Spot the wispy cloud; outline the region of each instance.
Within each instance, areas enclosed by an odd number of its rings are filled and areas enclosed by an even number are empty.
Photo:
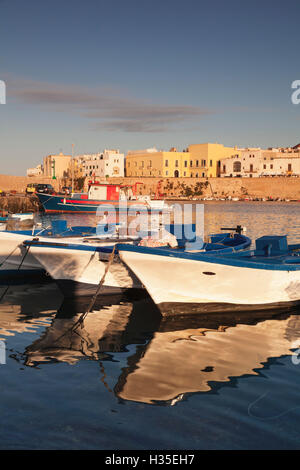
[[[110,131],[137,132],[164,132],[170,130],[171,126],[181,124],[192,119],[196,119],[211,113],[209,110],[189,105],[171,105],[155,104],[127,96],[119,90],[107,87],[89,88],[82,86],[60,84],[8,78],[7,82],[10,94],[16,101],[31,105],[37,105],[54,111],[75,112],[87,119],[92,120],[94,129],[102,129]]]

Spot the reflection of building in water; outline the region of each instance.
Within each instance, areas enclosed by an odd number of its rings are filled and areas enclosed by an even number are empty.
[[[46,316],[34,317],[28,318],[21,313],[21,309],[19,305],[4,306],[0,305],[0,340],[8,336],[13,336],[17,333],[31,332],[38,329],[41,326],[46,326],[50,323],[51,319],[50,312],[43,314]]]
[[[300,337],[300,316],[292,316],[284,320],[267,320],[254,325],[239,325],[218,331],[198,329],[187,329],[183,331],[163,332],[156,332],[152,340],[147,346],[144,352],[139,355],[138,362],[134,367],[130,366],[124,371],[114,391],[119,397],[124,399],[148,403],[159,401],[171,401],[182,394],[192,392],[205,392],[213,388],[211,382],[227,382],[232,377],[239,377],[246,374],[257,375],[256,369],[262,369],[264,364],[269,358],[292,354],[293,341]]]
[[[50,324],[53,314],[55,314],[62,300],[62,297],[55,284],[45,284],[47,285],[25,286],[10,286],[0,305],[0,339],[4,339],[7,336],[12,336],[17,333],[31,332],[37,330],[42,326],[44,327]]]

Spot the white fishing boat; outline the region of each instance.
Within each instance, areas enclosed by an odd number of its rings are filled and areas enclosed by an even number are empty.
[[[265,236],[256,240],[256,249],[229,254],[221,253],[210,254],[181,252],[174,250],[162,250],[153,248],[122,245],[118,247],[120,259],[135,273],[163,314],[169,314],[198,312],[236,310],[253,310],[286,306],[292,306],[300,302],[300,244],[294,245],[288,245],[286,236]]]
[[[64,243],[71,242],[76,244],[94,237],[105,239],[110,238],[112,233],[101,236],[97,236],[97,228],[88,226],[77,226],[68,228],[66,220],[53,220],[50,226],[45,228],[33,226],[31,230],[18,230],[4,231],[0,232],[0,279],[5,279],[17,276],[33,275],[38,276],[43,274],[45,270],[36,257],[33,256],[30,250],[30,244],[34,239],[38,238],[41,243],[45,243],[51,241],[62,247]],[[112,232],[114,233],[116,226],[111,225]],[[27,246],[23,245],[25,241],[29,242]]]
[[[133,245],[138,249],[143,247],[138,245],[149,242],[149,237],[142,238],[136,237],[98,239],[94,236],[80,240],[45,240],[39,239],[26,241],[24,245],[30,249],[30,253],[44,268],[57,283],[66,297],[91,296],[95,294],[102,279],[101,294],[110,293],[120,293],[127,289],[143,288],[142,284],[132,271],[119,262],[119,258],[109,259],[115,245],[122,246],[123,242],[127,246]],[[233,249],[238,250],[250,246],[251,240],[247,237],[238,233],[233,234],[227,233],[211,235],[211,241],[200,248],[202,253],[211,253],[215,251],[231,252]],[[184,250],[198,251],[197,246],[183,238],[177,238],[172,234],[180,232],[174,225],[170,227],[171,232],[163,231],[163,238],[150,241],[165,246],[160,246],[159,250],[169,252],[167,246],[175,240],[178,246],[173,252],[188,252]],[[187,230],[181,230],[181,234],[188,233]],[[107,263],[110,259],[109,270]],[[157,271],[157,265],[153,268]]]

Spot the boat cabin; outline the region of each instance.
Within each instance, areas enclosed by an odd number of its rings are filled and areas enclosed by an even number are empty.
[[[90,200],[99,200],[112,201],[121,200],[134,199],[136,194],[136,187],[137,183],[133,185],[128,185],[114,184],[94,182],[90,182],[89,184],[88,195],[85,197]]]

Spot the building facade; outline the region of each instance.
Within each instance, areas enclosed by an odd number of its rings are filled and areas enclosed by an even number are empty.
[[[190,177],[208,177],[208,178],[220,176],[220,161],[225,158],[229,157],[238,156],[239,154],[237,147],[226,147],[221,144],[213,143],[205,143],[201,144],[194,144],[188,146],[188,152],[190,156]]]
[[[41,176],[43,175],[43,169],[42,165],[38,165],[34,168],[31,168],[27,169],[27,175],[28,177]]]
[[[170,149],[170,151],[159,151],[153,147],[145,150],[133,151],[129,151],[126,157],[126,176],[148,177],[178,177],[183,175],[184,169],[184,161],[188,159],[188,154],[185,152],[179,152],[174,148]]]
[[[258,148],[239,149],[239,155],[234,155],[233,157],[221,160],[221,166],[220,177],[252,177],[275,176],[300,176],[300,149],[289,149],[273,148],[266,150]]]
[[[126,157],[126,176],[145,177],[163,177],[167,178],[174,177],[197,177],[202,178],[219,176],[221,158],[233,155],[237,152],[237,148],[225,147],[220,144],[205,143],[201,144],[189,145],[186,150],[179,152],[176,148],[172,148],[168,151],[159,151],[154,148],[136,151],[129,151]]]
[[[69,155],[65,155],[61,152],[60,154],[56,155],[49,155],[44,158],[43,165],[43,172],[44,176],[49,177],[54,179],[59,178],[63,178],[67,176],[69,171],[69,167],[72,157]]]
[[[110,150],[106,149],[101,153],[81,155],[76,157],[80,163],[80,165],[82,168],[83,176],[88,177],[104,178],[109,177],[124,177],[124,154],[120,153],[119,150]]]

